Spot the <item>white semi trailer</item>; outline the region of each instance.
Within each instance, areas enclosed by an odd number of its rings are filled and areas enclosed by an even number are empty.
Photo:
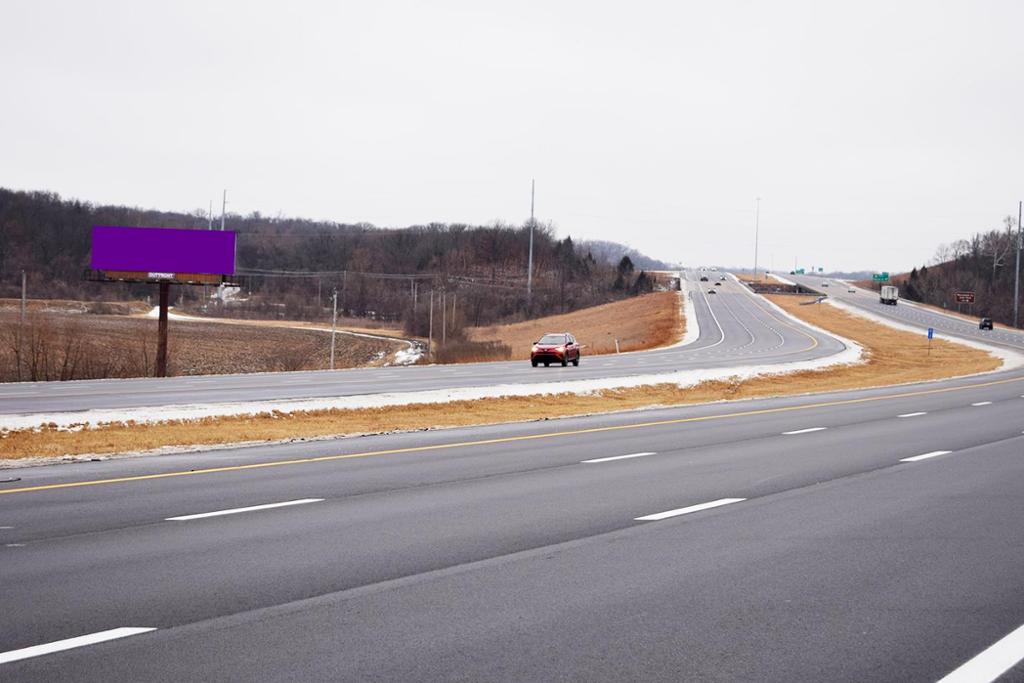
[[[891,285],[882,285],[880,292],[880,303],[890,305],[897,305],[898,297],[898,287]]]

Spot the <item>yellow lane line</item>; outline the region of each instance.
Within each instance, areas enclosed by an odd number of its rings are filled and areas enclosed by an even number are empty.
[[[1024,376],[955,387],[948,387],[901,393],[892,395],[839,400],[810,404],[674,419],[519,436],[372,451],[229,466],[94,480],[79,481],[0,490],[0,495],[92,486],[238,471],[388,455],[434,451],[600,433],[733,418],[800,411],[818,408],[831,407],[940,394],[1020,382],[1024,381]]]

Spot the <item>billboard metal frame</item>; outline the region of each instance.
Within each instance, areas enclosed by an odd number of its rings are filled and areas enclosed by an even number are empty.
[[[218,274],[214,273],[158,272],[133,270],[87,269],[82,279],[95,282],[157,284],[159,288],[158,342],[155,375],[159,377],[165,377],[167,373],[167,349],[168,313],[170,297],[170,284],[189,286],[241,286],[241,280],[232,273]],[[97,228],[108,233],[104,248],[113,248],[109,240],[110,231],[128,234],[132,230],[149,232],[151,238],[153,230],[166,230],[161,228],[137,228],[113,226],[93,226],[93,244],[95,248]],[[138,262],[133,253],[125,252],[121,254],[104,254],[104,260],[110,259],[114,262],[121,260],[120,256],[127,254],[124,260]],[[188,238],[188,233],[203,232],[190,230],[167,229],[167,234],[158,236],[165,239],[178,234]],[[231,254],[231,270],[234,271],[234,255]],[[235,237],[233,231],[230,237],[233,249]],[[175,259],[178,265],[190,260]],[[97,264],[95,250],[93,256],[93,265]]]

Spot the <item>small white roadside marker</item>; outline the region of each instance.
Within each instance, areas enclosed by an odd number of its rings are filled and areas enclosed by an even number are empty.
[[[653,455],[655,455],[655,452],[640,452],[630,454],[615,456],[592,459],[581,461],[582,464],[593,464],[625,459],[635,458]]]
[[[187,521],[211,517],[227,515],[291,506],[318,502],[322,502],[324,499],[314,498],[316,499],[304,499],[261,505],[231,509],[166,518],[166,521]]]
[[[94,644],[157,630],[150,627],[122,627],[90,634],[0,653],[0,664],[3,664]]]
[[[903,414],[896,416],[899,418],[907,418],[925,415],[928,413],[926,412],[913,412],[911,413]]]
[[[683,508],[676,509],[635,518],[635,521],[656,521],[713,508],[734,503],[745,501],[745,498],[724,498]]]
[[[911,457],[901,459],[900,462],[915,462],[951,453],[953,451],[943,450],[926,453]]]
[[[940,680],[938,683],[988,683],[995,680],[1024,658],[1024,624]]]
[[[971,404],[971,406],[976,407],[991,405],[993,403],[990,401],[984,401],[980,402],[976,402]]]
[[[824,427],[812,427],[814,428],[809,428],[798,430],[783,432],[782,435],[796,435],[825,430],[828,428]]]

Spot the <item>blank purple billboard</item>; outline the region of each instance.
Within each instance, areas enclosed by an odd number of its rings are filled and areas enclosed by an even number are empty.
[[[157,228],[103,226],[93,226],[91,266],[95,270],[232,275],[235,268],[235,233],[230,231],[192,230]]]

